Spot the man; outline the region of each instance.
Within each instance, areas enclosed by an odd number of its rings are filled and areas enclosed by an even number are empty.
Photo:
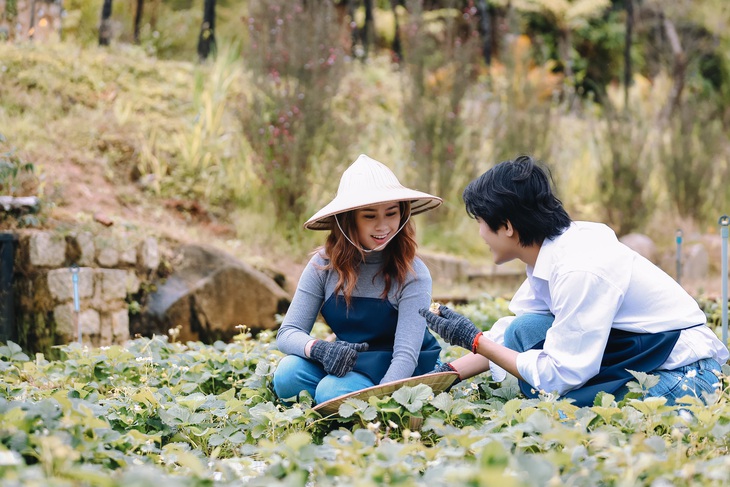
[[[490,369],[495,380],[503,380],[505,370],[518,378],[522,392],[531,398],[541,391],[571,398],[577,406],[591,405],[597,392],[603,391],[614,394],[619,401],[628,391],[626,385],[633,377],[627,370],[651,373],[659,376],[659,383],[648,391],[649,396],[666,397],[668,405],[687,395],[702,396],[718,390],[720,364],[726,362],[730,354],[725,346],[706,325],[706,317],[693,298],[668,275],[644,258],[618,241],[614,232],[602,223],[573,222],[552,190],[548,173],[526,155],[500,163],[470,183],[463,193],[466,210],[478,222],[480,235],[490,248],[497,265],[516,259],[525,263],[527,277],[512,299],[509,309],[516,315],[498,320],[491,330],[482,334],[468,319],[443,306],[435,313],[421,309],[430,327],[449,343],[466,348],[474,352],[443,366],[457,371],[462,379]]]

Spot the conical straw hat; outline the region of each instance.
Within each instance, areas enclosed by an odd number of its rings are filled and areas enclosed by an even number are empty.
[[[362,154],[357,159],[342,175],[336,197],[314,215],[304,224],[304,228],[315,230],[328,230],[332,228],[334,215],[356,209],[392,201],[394,202],[407,201],[411,202],[411,215],[415,215],[440,206],[442,202],[442,198],[404,187],[390,169],[382,163]]]

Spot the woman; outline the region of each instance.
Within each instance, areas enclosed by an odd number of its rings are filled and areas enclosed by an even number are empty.
[[[441,198],[404,187],[385,165],[365,155],[361,156],[343,173],[336,197],[303,225],[306,229],[331,231],[324,246],[316,251],[303,272],[293,299],[277,337],[278,348],[288,355],[281,360],[274,375],[274,390],[280,399],[291,400],[306,390],[318,404],[350,392],[432,371],[442,349],[427,329],[425,319],[418,314],[418,309],[429,306],[432,282],[428,269],[416,254],[415,230],[409,217],[440,206]],[[316,340],[310,334],[319,312],[336,337],[334,341]]]

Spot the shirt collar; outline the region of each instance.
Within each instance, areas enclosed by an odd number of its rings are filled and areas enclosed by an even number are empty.
[[[545,239],[541,245],[535,265],[531,270],[531,274],[535,277],[546,281],[549,280],[550,273],[552,268],[556,250],[557,250],[556,239],[560,237],[558,236],[552,239]]]

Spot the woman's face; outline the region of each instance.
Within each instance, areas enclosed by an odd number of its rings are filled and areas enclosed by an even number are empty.
[[[398,230],[400,225],[401,215],[400,206],[398,202],[389,202],[355,210],[355,220],[359,242],[362,247],[366,249],[376,249],[380,250],[395,234]]]

